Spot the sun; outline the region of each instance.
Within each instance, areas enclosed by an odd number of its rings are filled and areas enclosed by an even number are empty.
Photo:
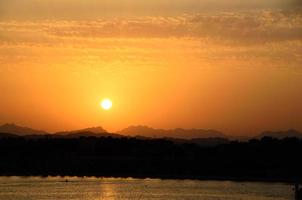
[[[101,107],[105,110],[110,110],[112,107],[112,101],[109,99],[103,99],[100,104]]]

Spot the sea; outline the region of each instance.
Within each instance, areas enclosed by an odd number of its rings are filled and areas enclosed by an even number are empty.
[[[293,185],[287,183],[253,182],[218,181],[198,180],[179,180],[149,179],[121,178],[108,178],[86,177],[0,177],[0,200],[294,200],[294,196]]]

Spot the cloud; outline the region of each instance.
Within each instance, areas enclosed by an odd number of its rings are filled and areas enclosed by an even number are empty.
[[[79,20],[88,19],[93,19],[107,17],[116,17],[151,15],[177,15],[185,12],[189,13],[211,11],[231,10],[256,9],[263,8],[267,9],[286,8],[295,8],[301,6],[301,0],[238,0],[175,0],[172,2],[169,0],[147,0],[143,1],[139,0],[112,0],[108,1],[90,0],[85,1],[81,0],[0,0],[0,17],[3,19],[20,19],[24,20],[51,19],[71,19],[69,20],[75,19]]]
[[[51,39],[55,40],[54,37],[61,38],[84,38],[88,39],[95,38],[167,38],[171,37],[182,38],[186,37],[220,39],[225,41],[247,43],[298,40],[302,40],[302,10],[254,10],[256,11],[234,12],[202,13],[203,14],[182,15],[174,17],[142,17],[134,19],[114,19],[86,21],[59,21],[19,22],[14,21],[6,22],[1,22],[1,40],[9,39],[9,35],[19,34],[14,38],[20,38],[25,41],[31,40],[28,35],[36,32],[41,34],[35,37],[37,42],[48,35]]]
[[[0,21],[0,59],[3,65],[17,65],[22,64],[26,66],[30,63],[47,63],[51,57],[53,65],[65,63],[65,65],[100,66],[110,67],[128,65],[126,66],[154,67],[159,66],[163,68],[181,63],[185,64],[186,60],[193,66],[274,66],[292,68],[297,68],[301,65],[302,43],[302,13],[297,10],[263,10],[228,12],[213,12],[194,14],[186,14],[170,17],[163,16],[151,17],[145,17],[90,20],[52,20],[30,21]]]

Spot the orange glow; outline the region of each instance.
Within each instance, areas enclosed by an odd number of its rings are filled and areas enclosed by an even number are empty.
[[[12,4],[10,0],[4,0],[1,5],[3,12],[0,17],[0,124],[10,122],[50,131],[77,129],[93,126],[101,126],[110,131],[116,131],[131,125],[146,125],[158,128],[208,128],[220,130],[228,134],[255,134],[265,130],[276,130],[294,128],[302,131],[302,74],[301,63],[302,41],[300,33],[302,29],[302,17],[296,9],[283,12],[275,8],[279,0],[269,0],[263,5],[258,0],[255,4],[269,7],[269,9],[240,9],[238,0],[225,0],[223,5],[236,5],[228,13],[214,8],[220,1],[208,6],[214,10],[202,11],[195,6],[203,3],[207,5],[213,1],[177,1],[174,11],[166,1],[130,1],[121,1],[128,5],[124,11],[118,1],[109,1],[102,6],[102,1],[72,1],[66,0],[52,1],[51,7],[43,1],[27,1],[26,5]],[[97,107],[105,94],[114,101],[114,109],[106,112]],[[114,6],[116,12],[125,14],[125,16],[110,15],[110,6]],[[101,103],[101,107],[106,110],[112,107],[109,102]],[[98,9],[108,8],[107,16],[102,16]],[[155,13],[149,13],[159,7],[163,9]],[[134,16],[129,14],[131,10],[136,8]],[[255,1],[247,0],[253,5]],[[187,10],[176,10],[182,7]]]

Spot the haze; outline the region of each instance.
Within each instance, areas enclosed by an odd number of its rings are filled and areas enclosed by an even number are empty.
[[[211,128],[235,135],[253,135],[265,130],[283,130],[292,128],[302,130],[302,68],[302,16],[301,1],[288,0],[251,1],[223,0],[209,1],[205,0],[151,1],[127,0],[119,1],[39,0],[1,0],[0,8],[0,123],[13,122],[19,124],[49,131],[68,130],[100,125],[110,131],[116,131],[131,125],[141,124],[159,128]],[[110,98],[114,105],[110,111],[105,111],[98,106],[103,98]]]

